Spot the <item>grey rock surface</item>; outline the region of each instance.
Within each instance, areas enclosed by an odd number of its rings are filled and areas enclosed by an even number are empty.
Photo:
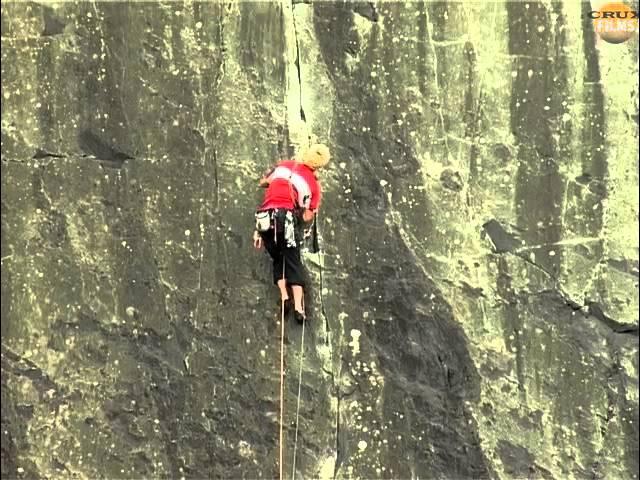
[[[616,46],[599,40],[585,14],[588,4],[576,2],[291,2],[2,3],[2,478],[273,478],[279,476],[279,311],[266,255],[252,250],[253,209],[260,199],[256,179],[277,158],[291,157],[312,139],[329,144],[334,161],[321,175],[325,195],[319,222],[321,253],[304,255],[313,285],[305,297],[310,319],[305,332],[298,440],[294,442],[302,329],[292,321],[286,324],[284,475],[305,478],[638,478],[638,38]]]

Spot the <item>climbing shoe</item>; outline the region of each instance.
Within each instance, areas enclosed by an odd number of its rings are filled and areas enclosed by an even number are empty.
[[[294,310],[294,317],[298,324],[302,325],[303,324],[305,320],[305,316],[304,313]]]

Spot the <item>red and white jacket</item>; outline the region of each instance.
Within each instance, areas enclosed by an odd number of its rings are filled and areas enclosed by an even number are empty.
[[[257,210],[262,211],[279,208],[292,210],[298,206],[314,211],[319,208],[322,194],[320,185],[313,170],[304,164],[293,160],[285,160],[280,162],[265,175],[269,182],[262,205]]]

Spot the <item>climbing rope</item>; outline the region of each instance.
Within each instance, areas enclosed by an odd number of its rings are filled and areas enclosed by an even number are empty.
[[[306,318],[305,318],[302,325],[301,340],[301,345],[299,359],[299,369],[298,388],[297,399],[296,414],[295,427],[294,446],[293,457],[292,476],[292,480],[295,480],[296,464],[297,442],[298,438],[299,422],[300,401],[301,395],[301,389],[303,365],[304,349],[304,336],[305,332]],[[302,304],[303,308],[303,312],[305,311],[304,302],[304,297],[303,295]]]
[[[325,329],[328,335],[325,339],[325,343],[328,344],[328,339],[330,332],[330,327],[325,307],[323,289],[324,291],[323,270],[322,266],[323,262],[322,252],[320,248],[318,236],[317,226],[319,215],[318,211],[314,219],[313,228],[313,248],[315,253],[318,253],[318,261],[320,294],[319,294],[321,310],[322,315],[325,321]]]
[[[281,302],[281,331],[280,354],[280,413],[279,436],[279,479],[283,480],[283,427],[284,405],[284,342],[285,324],[284,319],[285,302],[284,298]],[[285,270],[284,255],[283,257],[283,274],[282,279],[285,280]]]

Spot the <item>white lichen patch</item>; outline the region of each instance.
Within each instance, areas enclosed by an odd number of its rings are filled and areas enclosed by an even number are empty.
[[[254,457],[254,453],[249,443],[241,439],[238,443],[237,447],[238,449],[238,453],[243,457],[249,459]]]
[[[333,480],[335,477],[334,473],[335,471],[336,456],[328,455],[318,460],[317,464],[318,476],[317,478],[320,480]]]
[[[352,355],[355,357],[360,351],[360,343],[359,339],[361,335],[361,332],[357,329],[352,329],[350,333],[351,337],[351,341],[349,343],[350,348],[351,346],[352,351]]]

